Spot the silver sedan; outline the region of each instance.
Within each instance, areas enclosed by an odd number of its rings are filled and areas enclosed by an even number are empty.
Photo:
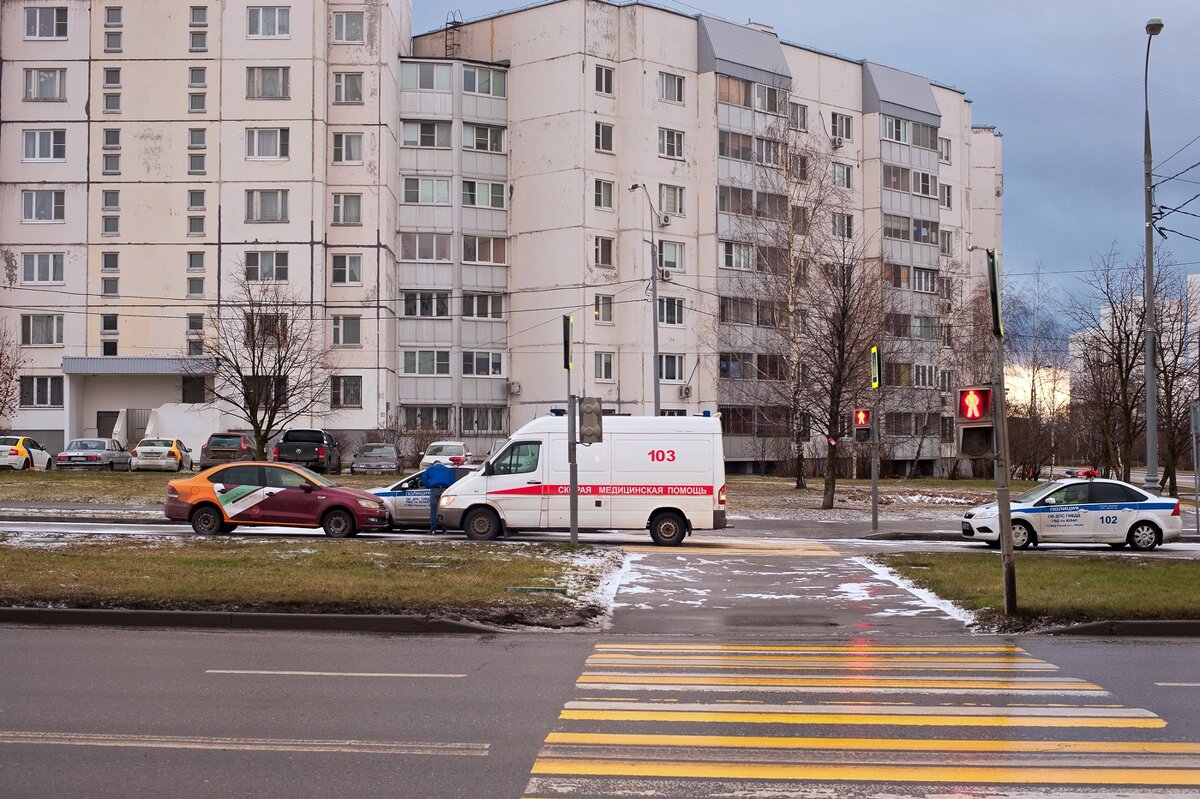
[[[117,440],[100,438],[82,438],[71,440],[63,451],[59,453],[55,467],[60,468],[73,468],[119,470],[130,471],[131,456]]]

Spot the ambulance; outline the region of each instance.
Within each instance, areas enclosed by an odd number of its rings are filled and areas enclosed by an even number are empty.
[[[578,526],[580,530],[648,529],[655,544],[678,545],[693,531],[726,528],[726,494],[720,418],[716,416],[662,417],[604,416],[602,442],[577,446],[578,484]],[[570,482],[566,415],[552,415],[533,420],[514,433],[479,469],[452,485],[441,497],[439,515],[447,529],[460,529],[472,540],[492,540],[507,530],[570,530]]]

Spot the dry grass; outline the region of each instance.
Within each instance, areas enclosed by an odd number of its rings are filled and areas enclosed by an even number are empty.
[[[315,541],[294,542],[198,539],[135,541],[104,539],[67,540],[52,546],[16,546],[18,539],[0,537],[0,604],[12,606],[310,612],[429,614],[497,623],[558,623],[593,616],[600,611],[574,597],[593,588],[614,563],[587,548],[550,544],[472,544],[459,542]],[[509,589],[525,586],[570,586],[573,594],[515,592]]]
[[[727,480],[728,506],[736,512],[758,511],[769,512],[815,510],[821,507],[823,486],[821,478],[808,478],[806,489],[796,489],[794,477],[728,475]],[[960,505],[965,508],[996,499],[994,482],[981,480],[881,479],[879,483],[880,505],[888,506],[915,495],[927,495],[954,500],[948,505]],[[856,510],[870,508],[870,480],[838,480],[835,495],[835,507]],[[1011,485],[1014,494],[1024,490],[1034,484],[1021,481]]]

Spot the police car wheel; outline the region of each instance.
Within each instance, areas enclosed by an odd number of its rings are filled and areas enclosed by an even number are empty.
[[[1149,522],[1143,521],[1135,524],[1128,533],[1127,540],[1132,549],[1139,551],[1148,551],[1154,549],[1158,543],[1158,529]]]
[[[343,538],[354,536],[356,532],[354,518],[348,511],[341,509],[333,509],[326,513],[322,520],[322,526],[325,533],[328,537]]]
[[[651,522],[650,527],[651,536],[656,544],[666,546],[675,546],[681,544],[687,533],[685,520],[679,514],[672,512],[664,512],[654,517]]]
[[[498,537],[501,531],[500,520],[492,510],[481,508],[477,508],[468,512],[463,522],[463,529],[468,539],[475,541],[482,541],[493,540]]]
[[[1011,525],[1011,530],[1012,544],[1014,549],[1026,549],[1030,547],[1034,540],[1034,534],[1032,528],[1026,523],[1022,521],[1014,521]]]

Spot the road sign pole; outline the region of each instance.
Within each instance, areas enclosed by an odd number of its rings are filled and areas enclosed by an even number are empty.
[[[1015,565],[1012,543],[1012,531],[1009,483],[1009,453],[1006,414],[1001,289],[996,250],[987,250],[992,311],[994,348],[993,359],[993,399],[992,403],[994,438],[996,453],[994,471],[997,484],[997,500],[1002,569],[1003,595],[1005,615],[1011,616],[1017,613]]]
[[[1193,458],[1194,511],[1197,534],[1200,537],[1200,458],[1198,458],[1198,448],[1197,441],[1200,434],[1200,401],[1192,401],[1191,406],[1191,427]]]
[[[573,315],[563,315],[564,368],[566,372],[568,404],[567,410],[568,454],[570,493],[569,503],[570,525],[570,540],[573,545],[578,544],[578,474],[576,444],[577,409],[576,396],[572,393],[571,374],[573,367],[571,347]]]
[[[872,406],[871,429],[871,495],[872,517],[872,532],[879,532],[878,511],[879,442],[879,392],[882,381],[882,356],[877,346],[872,346],[870,351],[871,359],[871,387],[875,394]]]

